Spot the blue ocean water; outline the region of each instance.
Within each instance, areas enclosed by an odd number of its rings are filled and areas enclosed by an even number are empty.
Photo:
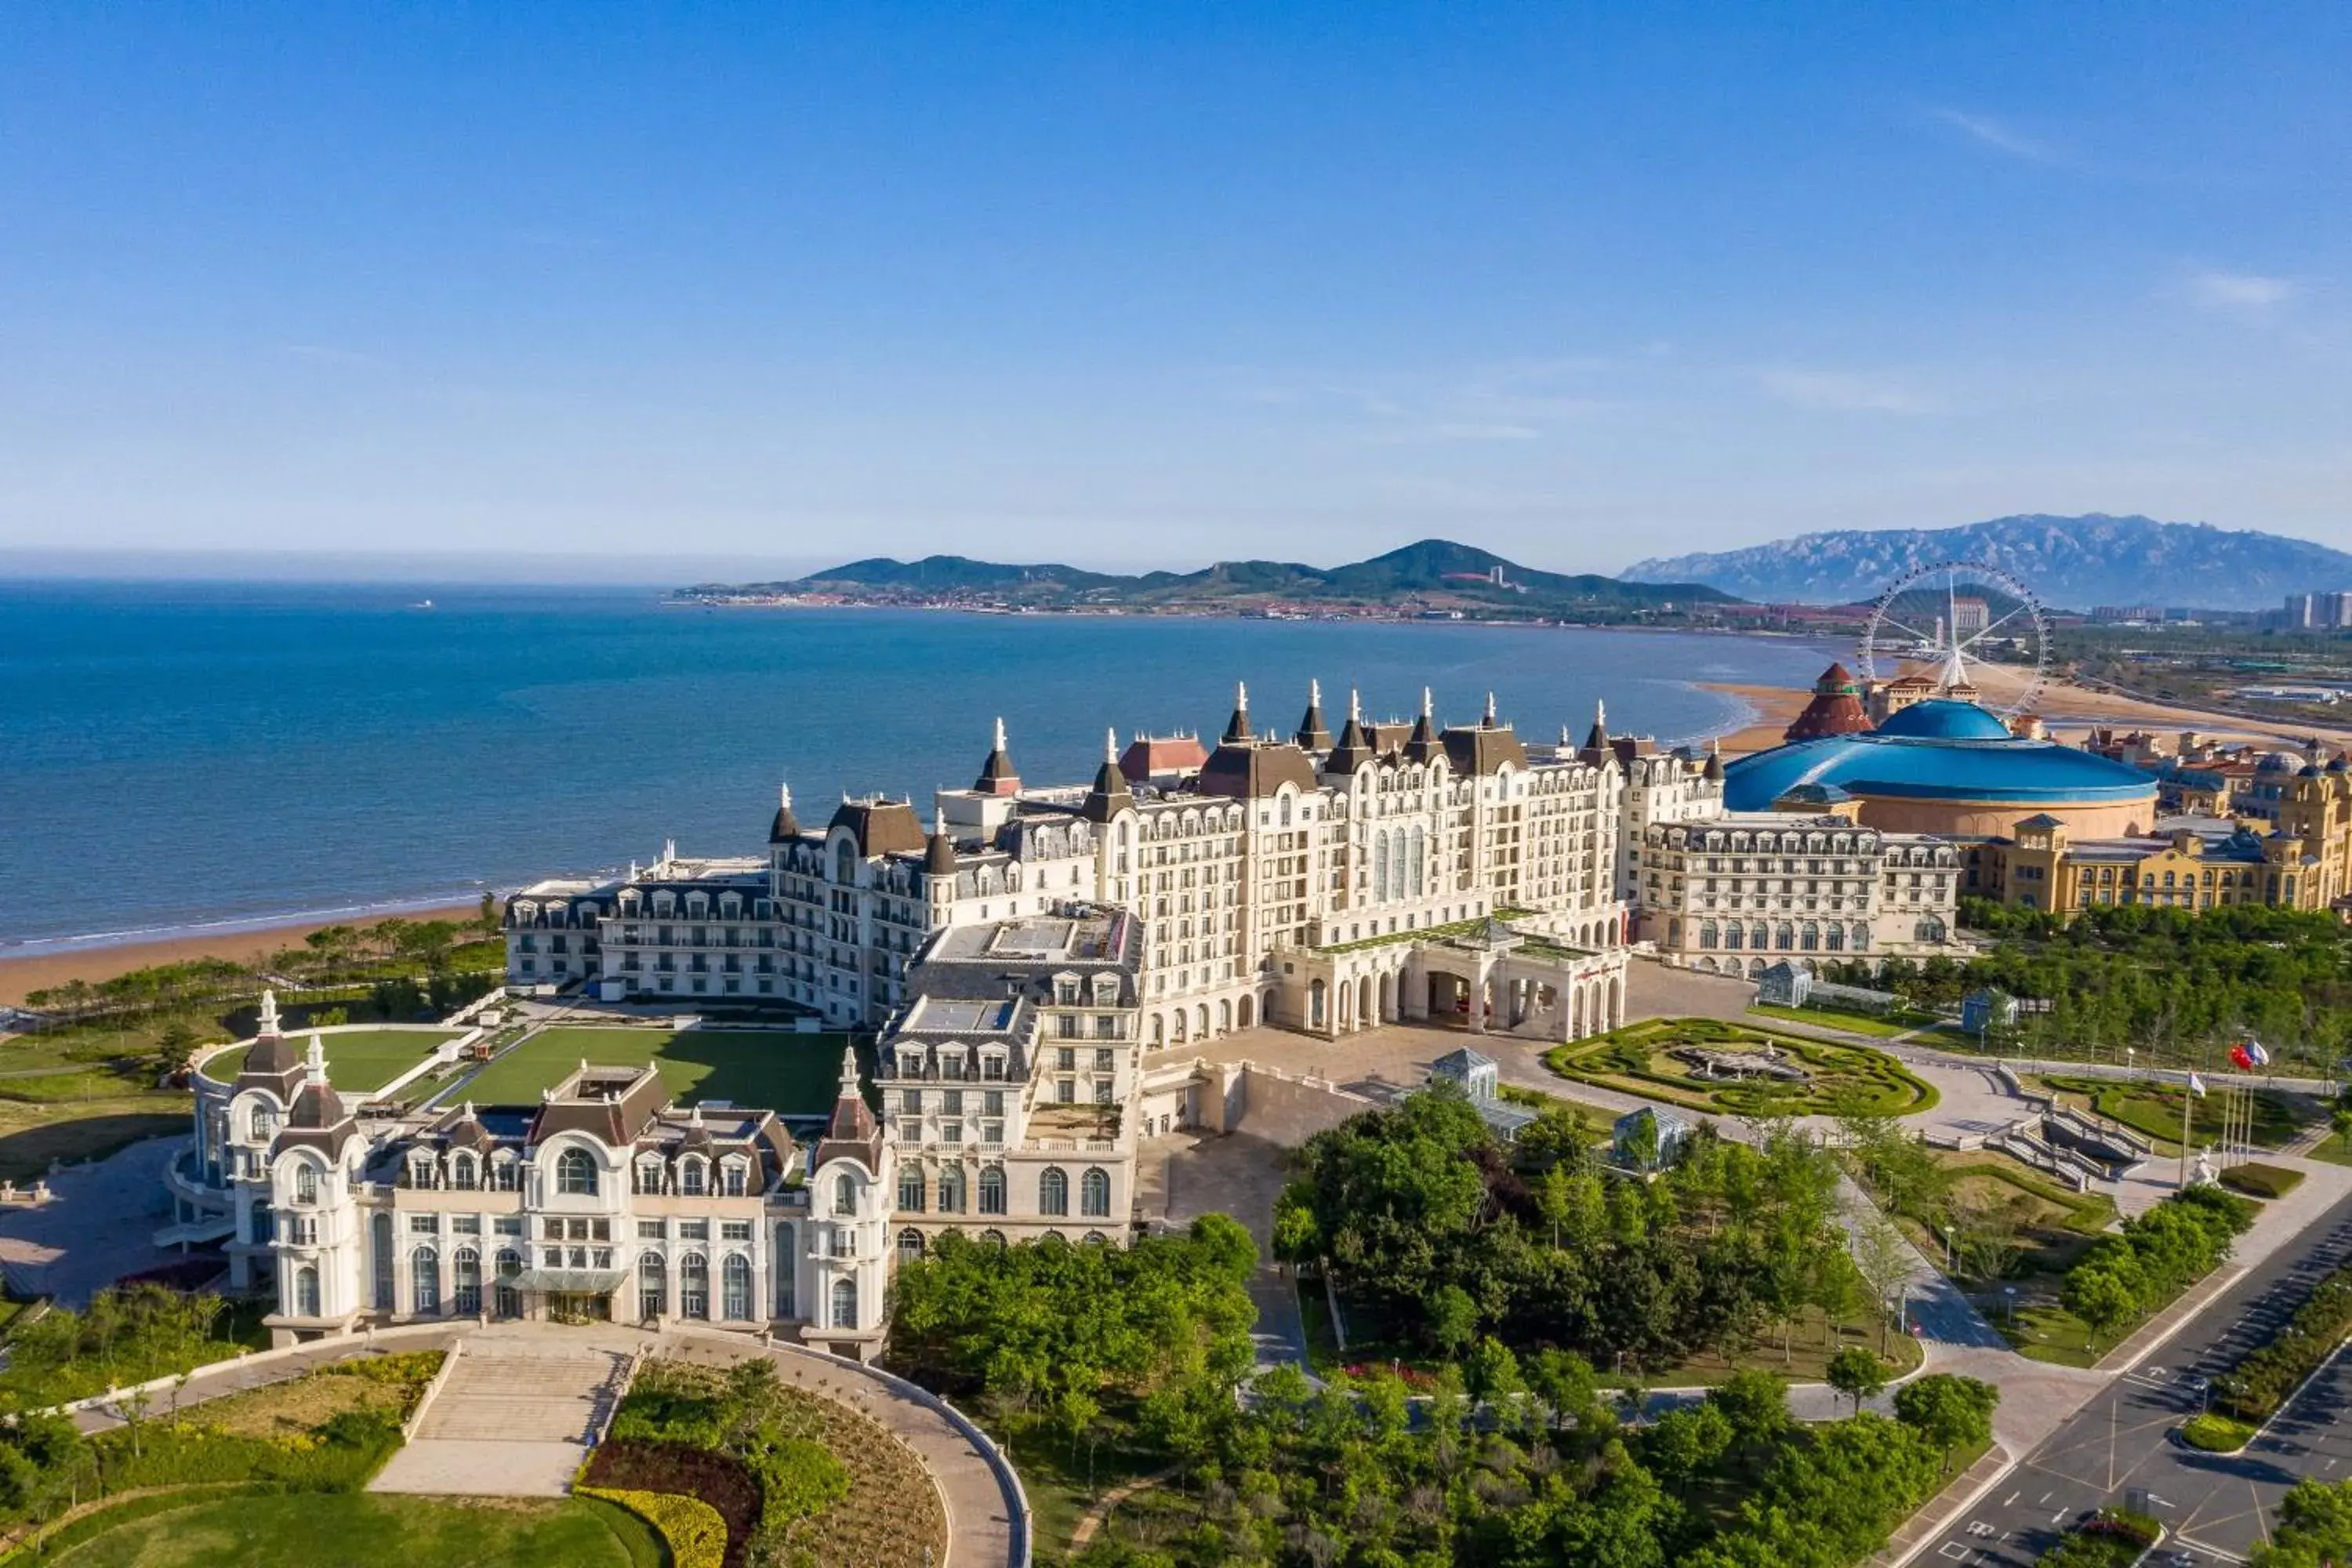
[[[1739,704],[1688,682],[1803,685],[1819,671],[1820,648],[1769,639],[1492,626],[673,608],[650,591],[289,584],[0,583],[0,948],[99,934],[123,935],[428,900],[653,857],[667,837],[688,853],[758,853],[780,778],[791,781],[803,820],[824,818],[842,790],[909,792],[969,784],[1001,714],[1020,771],[1031,780],[1085,781],[1100,758],[1105,729],[1219,728],[1244,679],[1260,725],[1295,726],[1314,675],[1336,729],[1353,683],[1372,716],[1412,712],[1429,684],[1442,720],[1470,721],[1490,688],[1527,737],[1583,730],[1604,695],[1614,728],[1683,738],[1725,725]]]

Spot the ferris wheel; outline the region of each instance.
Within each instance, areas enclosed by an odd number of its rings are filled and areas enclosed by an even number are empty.
[[[1886,588],[1874,605],[1859,646],[1859,660],[1866,681],[1891,680],[1909,673],[1933,680],[1941,695],[1964,694],[2005,719],[2031,710],[2046,686],[2050,630],[2047,611],[2028,585],[2004,570],[1980,562],[1956,560],[1916,568]]]

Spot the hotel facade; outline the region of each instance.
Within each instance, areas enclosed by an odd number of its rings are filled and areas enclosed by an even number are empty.
[[[1020,777],[1001,724],[970,788],[939,792],[925,822],[908,799],[845,797],[821,826],[804,826],[783,793],[759,857],[660,859],[618,878],[541,881],[511,897],[506,914],[509,992],[629,1014],[693,1015],[708,1029],[759,1019],[869,1038],[871,1074],[846,1055],[831,1115],[798,1125],[772,1108],[675,1103],[654,1069],[583,1062],[529,1106],[472,1104],[458,1087],[415,1110],[335,1089],[326,1057],[266,1025],[228,1079],[198,1075],[197,1149],[175,1172],[176,1226],[226,1236],[236,1284],[275,1285],[281,1339],[448,1313],[692,1320],[782,1332],[860,1356],[879,1347],[889,1270],[944,1233],[1120,1244],[1133,1232],[1138,1141],[1187,1124],[1219,1124],[1218,1075],[1193,1051],[1232,1031],[1269,1025],[1335,1040],[1391,1020],[1425,1021],[1536,1042],[1573,1039],[1622,1023],[1629,941],[1644,887],[1622,848],[1629,821],[1652,831],[1720,809],[1722,763],[1611,737],[1598,719],[1584,743],[1529,746],[1488,706],[1475,724],[1440,726],[1428,698],[1411,721],[1326,722],[1318,691],[1290,732],[1262,732],[1243,692],[1214,746],[1185,735],[1111,739],[1090,783],[1031,785]]]

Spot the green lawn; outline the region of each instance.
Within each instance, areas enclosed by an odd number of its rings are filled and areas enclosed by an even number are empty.
[[[1934,1015],[1903,1013],[1881,1016],[1811,1007],[1799,1008],[1752,1003],[1747,1011],[1759,1016],[1882,1038],[1895,1038],[1937,1024],[1940,1020]]]
[[[517,1568],[657,1568],[665,1554],[650,1527],[618,1508],[592,1500],[446,1500],[360,1494],[265,1494],[248,1493],[128,1520],[47,1560],[65,1568],[375,1568],[387,1563],[415,1568],[488,1564]]]
[[[2347,1142],[2344,1134],[2332,1132],[2309,1152],[2308,1158],[2327,1163],[2352,1166],[2352,1142]]]
[[[480,1105],[535,1105],[542,1093],[586,1060],[594,1065],[633,1067],[655,1061],[671,1092],[682,1101],[721,1100],[791,1114],[819,1114],[830,1109],[837,1098],[845,1037],[835,1034],[808,1035],[779,1030],[666,1029],[558,1026],[529,1037],[443,1094],[442,1104],[467,1099]]]
[[[2186,1089],[2182,1084],[2044,1074],[2042,1081],[2068,1103],[2084,1106],[2157,1142],[2159,1152],[2179,1153]],[[2252,1142],[2260,1148],[2276,1148],[2289,1142],[2312,1119],[2313,1111],[2298,1108],[2294,1099],[2276,1091],[2257,1089],[2252,1095]],[[2218,1094],[2195,1106],[2190,1141],[2202,1142],[2214,1136],[2220,1128],[2221,1102]],[[2217,1073],[2206,1080],[2217,1090],[2228,1080]]]
[[[331,1084],[345,1093],[365,1093],[381,1088],[424,1059],[439,1044],[460,1037],[460,1030],[359,1027],[321,1033]],[[232,1082],[242,1067],[247,1048],[238,1047],[208,1059],[204,1076],[219,1082]],[[308,1050],[308,1036],[292,1036],[299,1052]]]
[[[1799,1116],[1833,1111],[1850,1100],[1878,1114],[1905,1115],[1926,1111],[1937,1103],[1937,1091],[1881,1050],[1859,1045],[1843,1045],[1713,1018],[1658,1019],[1631,1026],[1604,1036],[1552,1047],[1542,1059],[1563,1078],[1703,1111],[1744,1116]],[[1707,1079],[1671,1052],[1685,1046],[1745,1051],[1774,1047],[1808,1076],[1803,1082]]]
[[[0,1179],[23,1183],[46,1174],[53,1162],[77,1163],[102,1158],[146,1138],[184,1135],[191,1131],[194,1100],[187,1094],[156,1091],[69,1102],[29,1103],[0,1100]]]

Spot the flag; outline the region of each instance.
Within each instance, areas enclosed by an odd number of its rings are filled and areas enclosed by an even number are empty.
[[[2200,1076],[2193,1071],[2189,1075],[2188,1087],[2191,1093],[2200,1098],[2205,1097],[2207,1091],[2205,1084]]]
[[[2267,1067],[2271,1059],[2270,1052],[2256,1040],[2250,1039],[2246,1044],[2246,1048],[2254,1064],[2258,1067]]]
[[[2229,1053],[2229,1058],[2241,1071],[2252,1071],[2255,1064],[2254,1059],[2244,1044],[2233,1045]]]

